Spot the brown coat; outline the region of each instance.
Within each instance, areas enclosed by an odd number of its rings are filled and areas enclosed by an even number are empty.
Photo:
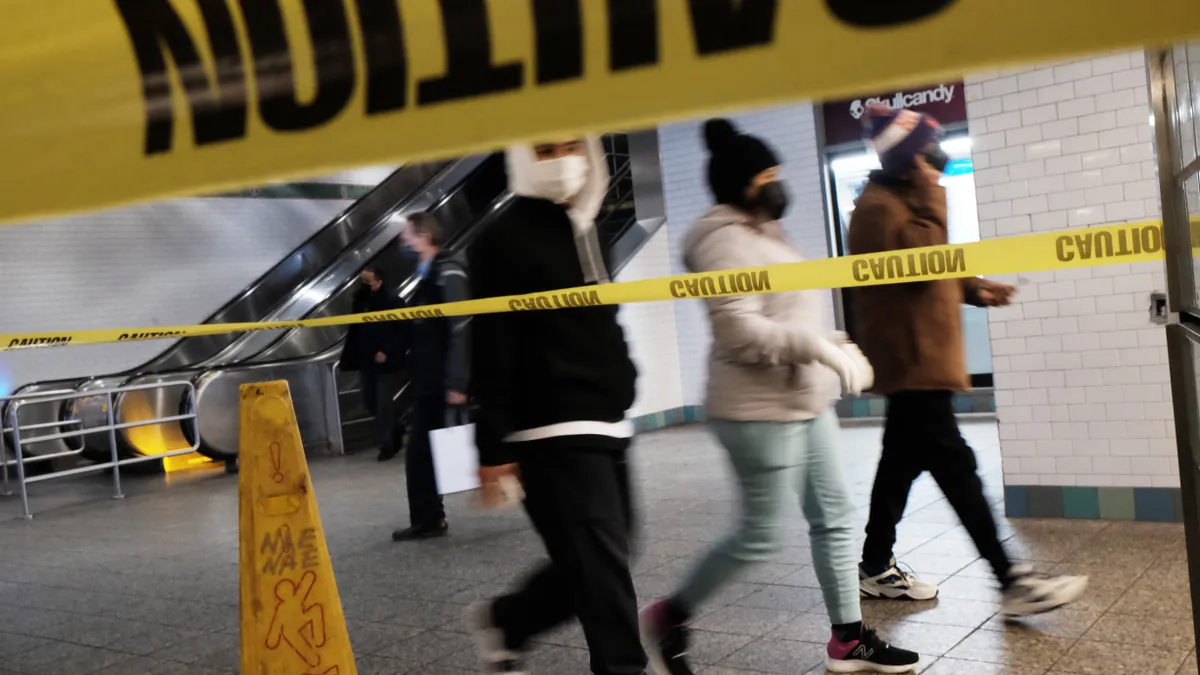
[[[970,388],[970,379],[966,368],[961,313],[962,303],[979,304],[980,279],[968,278],[865,287],[854,290],[854,314],[856,321],[856,341],[875,369],[874,393],[885,394],[908,390],[966,390]],[[913,184],[873,175],[857,202],[849,227],[849,246],[851,254],[868,254],[936,245],[948,244],[946,195],[943,188],[920,188]]]

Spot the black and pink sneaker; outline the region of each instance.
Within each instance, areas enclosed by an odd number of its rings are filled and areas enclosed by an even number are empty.
[[[827,670],[834,673],[858,673],[863,672],[886,673],[906,673],[914,669],[920,662],[918,654],[891,645],[881,640],[874,630],[864,626],[857,639],[843,640],[834,635],[828,644],[826,666]]]
[[[646,608],[640,615],[640,621],[643,638],[648,654],[652,671],[656,675],[694,675],[686,660],[689,631],[685,625],[670,621],[666,609],[667,600],[658,600]]]

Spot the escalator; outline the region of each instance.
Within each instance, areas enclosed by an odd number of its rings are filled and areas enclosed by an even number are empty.
[[[361,442],[365,434],[357,432],[371,421],[357,410],[356,376],[337,372],[336,365],[346,327],[328,327],[250,334],[252,339],[234,340],[202,362],[204,367],[137,373],[122,383],[143,384],[189,379],[195,384],[201,451],[214,459],[229,459],[237,454],[239,386],[244,383],[278,379],[288,380],[306,451],[318,454],[340,452]],[[633,197],[638,186],[638,170],[654,174],[651,203],[661,204],[656,133],[606,137],[612,179],[596,225],[611,270],[614,275],[663,221],[662,216],[645,218]],[[305,307],[303,317],[288,314],[288,320],[349,313],[358,275],[367,265],[381,269],[395,292],[405,297],[414,289],[414,263],[404,260],[394,242],[405,225],[402,217],[390,218],[342,254],[294,295],[308,299],[306,303],[290,302],[288,308]],[[502,212],[510,201],[502,154],[456,161],[475,162],[465,179],[459,171],[457,185],[419,209],[433,211],[445,228],[447,250],[461,251]],[[189,403],[174,395],[116,399],[117,418],[123,422],[179,415]],[[149,454],[164,443],[191,445],[191,429],[172,423],[144,427],[140,435],[125,434],[120,438],[123,454]],[[66,414],[88,426],[105,415],[103,408],[92,401]],[[645,151],[632,153],[630,147],[641,145]],[[96,447],[107,453],[106,439]],[[631,140],[636,137],[650,138],[639,143]],[[338,415],[344,409],[347,420]]]
[[[293,292],[330,264],[344,249],[355,244],[400,204],[413,200],[449,170],[450,162],[399,167],[374,188],[321,228],[260,277],[201,323],[217,323],[260,321],[289,297]],[[213,358],[236,341],[238,336],[229,334],[185,338],[175,341],[153,358],[133,369],[112,375],[87,379],[47,381],[21,386],[14,395],[97,391],[121,385],[139,374],[172,371]],[[23,405],[21,415],[21,426],[37,426],[63,420],[94,424],[105,424],[106,406],[92,401],[93,415],[85,420],[78,400]],[[22,441],[31,456],[80,449],[81,438],[36,442],[37,436],[55,434],[59,429],[46,426],[26,434]],[[107,438],[95,443],[103,447],[102,454],[85,447],[86,454],[101,460],[108,459]]]
[[[455,245],[465,233],[454,230],[453,224],[469,226],[479,220],[487,206],[506,190],[502,154],[456,159],[443,167],[436,180],[437,189],[428,188],[393,210],[355,243],[347,247],[322,271],[300,287],[261,320],[288,321],[349,313],[352,295],[361,270],[370,264],[383,270],[386,278],[405,279],[413,273],[415,265],[403,259],[395,242],[404,227],[408,212],[433,211],[448,225],[446,234]],[[309,360],[340,343],[346,328],[326,328],[247,333],[233,340],[215,354],[189,368],[137,374],[122,381],[128,387],[184,381],[196,382],[198,408],[201,388],[211,403],[218,390],[229,394],[233,419],[223,414],[199,414],[202,438],[206,439],[201,449],[213,459],[224,459],[236,453],[238,387],[222,388],[231,379],[223,374],[263,362],[288,364],[292,378],[298,378],[292,392],[310,391],[320,376],[305,369],[298,361]],[[185,414],[189,401],[180,400],[179,391],[159,389],[118,394],[114,406],[118,420],[128,422]],[[177,422],[138,427],[138,432],[119,435],[119,453],[126,456],[154,454],[192,444],[191,425]],[[74,413],[87,426],[94,426],[106,416],[103,399],[82,401]],[[108,453],[108,438],[101,433],[86,437],[89,454]],[[302,425],[309,424],[317,410],[302,418]],[[305,371],[314,377],[305,380]]]

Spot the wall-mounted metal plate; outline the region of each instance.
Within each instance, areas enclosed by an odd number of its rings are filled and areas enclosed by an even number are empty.
[[[1165,292],[1152,292],[1150,298],[1150,316],[1151,322],[1160,325],[1167,325],[1169,322],[1169,314],[1167,304],[1167,296]]]

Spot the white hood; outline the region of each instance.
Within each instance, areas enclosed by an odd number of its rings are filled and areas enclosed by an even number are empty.
[[[595,230],[595,220],[603,201],[610,178],[604,150],[599,137],[590,136],[585,138],[585,154],[589,167],[588,176],[584,186],[567,207],[575,237],[576,246],[585,280],[589,283],[607,283],[609,279]],[[509,147],[506,152],[506,159],[510,191],[519,196],[534,198],[544,198],[535,191],[534,166],[538,160],[532,146],[523,144]]]

